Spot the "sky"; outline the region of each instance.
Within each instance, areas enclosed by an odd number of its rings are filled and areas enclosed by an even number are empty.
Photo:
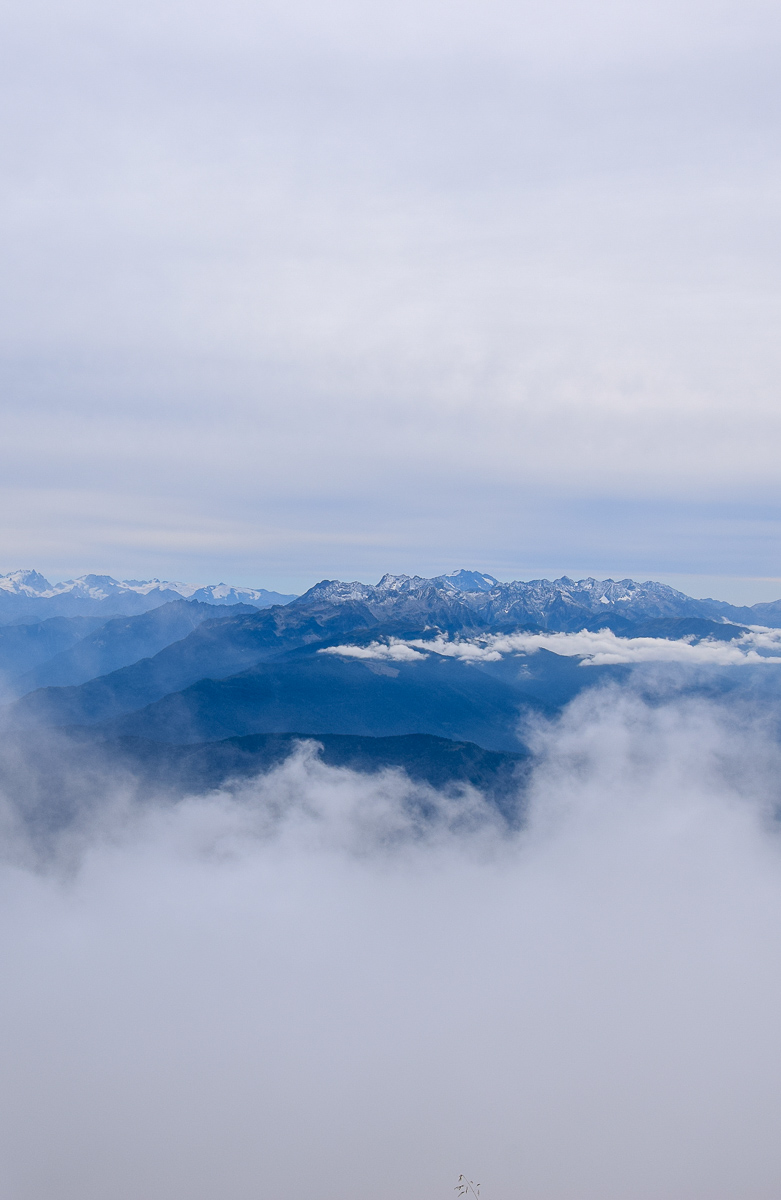
[[[745,602],[781,596],[779,253],[779,7],[768,0],[614,3],[398,0],[393,5],[341,0],[267,2],[34,0],[2,9],[0,46],[0,369],[2,392],[0,571],[33,566],[55,580],[91,571],[302,590],[322,577],[376,580],[385,570],[432,575],[465,565],[507,579],[569,574],[662,579],[695,594]]]

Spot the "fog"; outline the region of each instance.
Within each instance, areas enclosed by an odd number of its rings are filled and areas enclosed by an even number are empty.
[[[195,1200],[320,1196],[330,1200],[449,1197],[461,1170],[483,1183],[483,1200],[763,1200],[778,1195],[781,1161],[777,1116],[781,1099],[781,849],[775,818],[780,752],[760,723],[703,703],[675,700],[650,706],[627,691],[607,690],[578,699],[559,721],[536,727],[527,824],[513,833],[475,793],[439,797],[391,773],[369,777],[324,767],[310,745],[275,772],[245,788],[153,807],[134,807],[119,784],[100,815],[82,819],[46,859],[33,855],[18,818],[20,795],[5,797],[5,861],[0,871],[0,935],[4,967],[0,992],[0,1192],[14,1200]]]

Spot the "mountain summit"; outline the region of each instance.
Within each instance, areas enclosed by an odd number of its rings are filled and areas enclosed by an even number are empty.
[[[223,583],[206,585],[167,581],[156,579],[119,581],[110,576],[91,574],[54,584],[35,570],[21,569],[0,576],[0,621],[57,616],[92,615],[102,611],[116,615],[135,615],[178,599],[194,600],[211,605],[249,604],[259,608],[288,603],[295,596],[267,590],[235,587]]]

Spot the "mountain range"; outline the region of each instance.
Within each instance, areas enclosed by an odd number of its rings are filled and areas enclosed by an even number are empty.
[[[0,626],[0,670],[5,692],[0,777],[16,788],[20,779],[52,780],[47,813],[57,810],[57,797],[73,793],[62,777],[89,762],[130,770],[148,792],[162,786],[179,795],[196,784],[212,786],[274,766],[302,739],[315,739],[327,761],[364,770],[402,769],[418,780],[480,787],[493,795],[504,794],[528,754],[525,730],[541,716],[553,716],[576,695],[605,683],[655,681],[659,670],[676,670],[679,688],[761,703],[768,713],[781,711],[781,636],[781,602],[741,608],[711,599],[697,600],[661,583],[567,578],[503,583],[484,573],[463,570],[432,578],[386,574],[376,585],[325,579],[297,598],[256,589],[113,580],[93,575],[54,587],[33,571],[0,577],[0,596],[48,615],[36,621],[30,608]],[[684,659],[678,645],[696,666],[659,666],[661,660]],[[79,609],[67,616],[48,607],[68,603]],[[123,605],[142,605],[142,612],[116,612]],[[601,659],[588,648],[602,646]]]
[[[404,620],[425,618],[450,620],[454,628],[511,628],[523,623],[551,629],[573,629],[583,620],[624,618],[631,623],[643,618],[688,617],[781,627],[781,600],[740,607],[712,599],[695,599],[662,583],[647,582],[560,578],[501,583],[491,575],[464,569],[432,578],[387,574],[376,585],[323,579],[302,596],[224,584],[203,585],[157,580],[116,580],[106,575],[87,575],[53,585],[36,570],[18,570],[0,576],[0,623],[29,622],[56,616],[136,615],[180,598],[222,607],[246,603],[258,609],[297,602],[308,605],[360,602],[378,619]]]
[[[451,623],[454,628],[514,628],[524,626],[563,631],[574,630],[597,623],[620,627],[621,620],[629,625],[648,618],[695,618],[781,627],[781,600],[749,606],[737,606],[711,599],[695,599],[669,586],[651,581],[583,579],[576,581],[565,576],[552,581],[543,579],[501,583],[491,576],[464,570],[433,578],[387,574],[375,585],[324,579],[297,600],[301,604],[361,602],[379,619],[405,620],[426,617]]]
[[[294,596],[273,591],[230,586],[223,583],[211,585],[190,584],[153,579],[144,581],[132,580],[118,581],[109,576],[89,574],[75,579],[53,584],[35,570],[21,569],[0,576],[0,622],[33,621],[55,616],[96,615],[130,615],[144,612],[179,598],[220,606],[244,603],[260,608],[289,602]]]

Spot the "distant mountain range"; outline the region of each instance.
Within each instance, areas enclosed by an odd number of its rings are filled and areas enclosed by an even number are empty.
[[[719,697],[727,693],[781,714],[781,602],[739,607],[711,599],[697,600],[658,582],[559,579],[503,583],[484,573],[462,570],[435,578],[386,574],[376,585],[325,579],[298,598],[258,589],[117,580],[93,575],[55,586],[33,571],[0,576],[0,676],[6,706],[1,710],[0,782],[37,778],[37,790],[54,813],[58,795],[78,794],[63,777],[99,757],[103,773],[111,762],[172,794],[269,769],[306,737],[320,742],[327,761],[366,770],[405,769],[411,778],[486,786],[505,795],[527,753],[523,723],[536,714],[554,715],[577,694],[602,683],[649,679],[653,690],[659,670],[676,671],[676,687]],[[766,627],[766,633],[749,633],[747,625]]]
[[[740,607],[712,599],[695,599],[669,586],[651,581],[570,579],[500,582],[491,575],[464,569],[432,578],[385,574],[377,585],[323,579],[302,596],[223,584],[202,585],[158,580],[116,580],[109,576],[88,575],[53,585],[36,570],[19,570],[0,576],[0,623],[25,622],[59,616],[137,615],[180,598],[217,606],[250,605],[258,609],[295,602],[309,607],[350,602],[362,604],[373,617],[383,620],[444,622],[450,628],[512,628],[524,624],[546,629],[573,630],[583,621],[623,619],[630,624],[644,619],[693,617],[781,628],[781,600]]]
[[[21,569],[0,576],[0,622],[8,623],[15,620],[41,620],[52,616],[130,615],[144,612],[179,598],[215,605],[250,604],[257,608],[287,603],[296,596],[262,589],[234,587],[225,584],[203,585],[157,580],[132,580],[118,581],[109,576],[91,574],[53,585],[37,571]]]
[[[513,628],[527,626],[568,632],[597,622],[618,627],[650,618],[697,618],[781,627],[781,601],[737,607],[714,599],[694,599],[669,586],[651,581],[638,583],[630,579],[600,581],[593,578],[520,581],[501,583],[489,575],[464,570],[433,578],[386,574],[377,585],[324,580],[297,599],[299,604],[362,602],[375,617],[396,620],[430,618],[435,622],[443,622],[452,628]]]

